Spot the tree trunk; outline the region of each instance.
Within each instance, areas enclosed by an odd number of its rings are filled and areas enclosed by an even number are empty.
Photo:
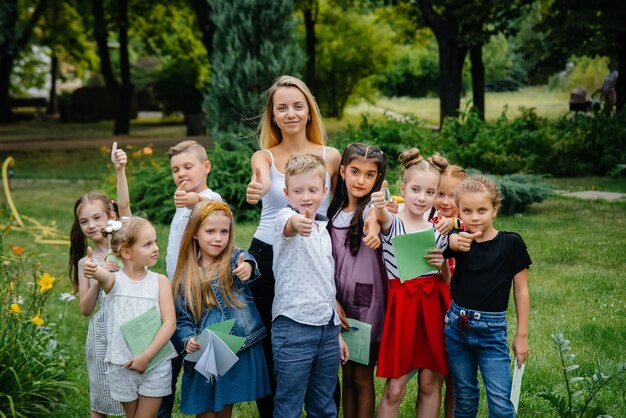
[[[118,23],[120,51],[120,66],[122,82],[118,97],[118,110],[114,125],[114,135],[128,135],[130,131],[131,103],[134,89],[130,77],[130,68],[128,48],[128,0],[118,0]]]
[[[624,105],[626,101],[626,45],[624,42],[620,42],[619,46],[618,55],[618,71],[620,71],[620,75],[617,80],[616,87],[616,111],[624,110]]]
[[[211,15],[209,4],[207,0],[193,0],[193,5],[196,17],[202,36],[202,42],[205,47],[209,59],[211,58],[212,50],[212,45],[214,28],[211,20],[210,13]]]
[[[439,127],[442,128],[445,117],[457,117],[459,113],[462,84],[462,66],[466,50],[459,47],[458,40],[444,37],[438,38],[439,56],[439,84],[440,106],[440,122]]]
[[[319,85],[316,74],[316,37],[315,26],[317,18],[317,10],[316,6],[306,5],[303,12],[305,31],[305,42],[306,66],[305,81],[312,93],[317,98],[319,90]]]
[[[480,117],[483,121],[485,118],[485,70],[482,55],[482,44],[470,46],[471,75],[472,81],[472,85],[473,107],[477,110]]]
[[[51,84],[49,92],[49,98],[48,103],[47,114],[52,115],[57,112],[57,94],[56,87],[58,75],[58,59],[57,55],[53,51],[51,55],[50,75],[51,79]]]
[[[14,119],[12,109],[10,103],[10,97],[9,93],[10,87],[10,80],[13,67],[13,56],[5,55],[0,58],[0,123],[5,124],[12,123]]]
[[[435,35],[438,43],[439,57],[439,85],[440,107],[440,129],[443,125],[444,119],[449,116],[457,117],[460,106],[460,101],[462,82],[461,78],[463,62],[467,49],[459,47],[458,25],[451,16],[445,16],[441,15],[434,10],[432,6],[432,2],[428,0],[417,0],[418,5],[424,19]]]

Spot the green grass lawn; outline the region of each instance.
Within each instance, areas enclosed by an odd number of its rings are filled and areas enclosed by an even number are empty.
[[[530,336],[531,355],[525,372],[519,417],[555,416],[546,402],[535,395],[541,390],[560,384],[562,380],[557,354],[550,347],[550,334],[561,330],[570,341],[582,374],[591,374],[596,364],[607,365],[626,360],[626,297],[623,250],[626,246],[626,202],[586,201],[556,196],[544,202],[532,205],[525,215],[501,218],[496,221],[496,228],[519,232],[524,238],[534,263],[529,274],[531,298]],[[68,247],[64,245],[49,245],[36,242],[38,231],[35,222],[55,228],[61,237],[67,237],[72,220],[72,209],[75,199],[81,194],[99,188],[94,180],[15,180],[12,185],[15,202],[29,228],[23,231],[13,227],[5,237],[5,245],[20,245],[32,252],[45,270],[62,281],[55,289],[45,313],[47,322],[56,323],[60,345],[69,353],[73,379],[83,389],[68,404],[59,406],[58,416],[69,417],[86,416],[89,408],[87,376],[84,355],[84,346],[88,319],[79,314],[77,301],[68,303],[58,300],[58,295],[71,289],[67,274]],[[597,402],[608,414],[618,417],[626,410],[625,384],[623,379],[614,383],[598,397]],[[550,179],[557,188],[568,190],[589,189],[589,184],[606,185],[612,191],[626,192],[626,182],[600,178]],[[399,416],[405,417],[414,416],[415,378],[410,384]],[[246,249],[256,226],[251,224],[239,224],[237,228],[237,242]],[[164,256],[168,226],[157,226],[162,253],[155,270],[164,273]],[[238,417],[256,417],[254,404],[237,405],[234,415]],[[514,309],[509,310],[511,339],[515,324]],[[382,392],[384,381],[377,379],[378,397]],[[484,398],[479,416],[486,416]],[[4,195],[0,200],[4,204]]]

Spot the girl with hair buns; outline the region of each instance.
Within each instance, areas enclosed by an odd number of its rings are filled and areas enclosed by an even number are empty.
[[[450,299],[447,287],[450,277],[442,252],[447,245],[446,237],[435,230],[436,246],[425,257],[434,270],[413,279],[401,282],[392,244],[392,237],[436,227],[423,216],[434,204],[442,172],[449,166],[446,160],[438,155],[425,159],[415,147],[400,154],[403,169],[402,173],[401,194],[405,201],[403,209],[395,216],[386,209],[385,198],[386,181],[371,197],[382,231],[383,255],[389,283],[389,292],[378,361],[377,376],[387,378],[383,395],[379,405],[377,417],[396,416],[412,371],[419,370],[418,381],[419,388],[417,411],[417,417],[438,417],[441,398],[441,388],[444,376],[448,371],[443,334],[444,318]]]
[[[340,153],[334,148],[325,146],[326,136],[318,105],[305,83],[295,77],[284,75],[277,79],[267,92],[267,96],[258,131],[258,135],[260,150],[254,153],[251,159],[252,177],[246,192],[246,201],[251,204],[262,202],[261,219],[249,249],[250,253],[256,258],[261,275],[259,279],[250,286],[255,303],[267,332],[271,334],[271,314],[275,280],[272,270],[276,217],[279,211],[287,206],[288,202],[284,192],[285,186],[285,166],[290,156],[297,153],[313,154],[322,158],[325,162],[327,170],[325,184],[328,191],[324,197],[318,213],[325,216],[329,205],[329,197],[335,185],[341,158]],[[273,396],[257,401],[259,413],[262,418],[273,416]],[[274,369],[270,337],[263,340],[267,364],[270,371]],[[271,372],[273,392],[275,392],[275,383]]]

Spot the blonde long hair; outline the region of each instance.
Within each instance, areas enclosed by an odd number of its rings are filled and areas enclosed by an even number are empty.
[[[278,88],[283,87],[294,87],[298,89],[302,92],[306,99],[309,109],[310,120],[307,124],[306,129],[306,137],[311,142],[320,145],[324,145],[326,141],[326,136],[320,111],[316,101],[311,92],[304,82],[294,76],[283,75],[277,79],[271,87],[267,91],[267,95],[263,113],[261,119],[258,130],[258,138],[260,149],[267,149],[275,146],[282,142],[283,138],[282,133],[278,126],[273,123],[273,101],[274,95]]]
[[[234,247],[235,240],[233,215],[229,207],[226,203],[218,201],[204,201],[195,205],[182,237],[177,265],[173,281],[173,290],[175,297],[182,293],[185,303],[191,311],[195,321],[200,321],[204,308],[218,305],[210,283],[213,280],[217,280],[217,287],[221,292],[226,305],[237,307],[244,306],[236,297],[232,289],[233,283],[231,268],[231,257]],[[217,256],[215,262],[206,269],[202,269],[199,265],[200,248],[198,242],[194,237],[204,220],[210,215],[220,213],[230,218],[230,231],[228,243],[222,253]]]

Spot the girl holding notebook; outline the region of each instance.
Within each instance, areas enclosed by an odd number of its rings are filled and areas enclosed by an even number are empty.
[[[402,174],[401,193],[405,201],[403,209],[396,215],[389,212],[385,204],[385,181],[380,191],[372,193],[371,200],[376,209],[376,216],[381,224],[383,235],[383,255],[389,283],[389,292],[378,361],[377,376],[388,378],[378,410],[378,417],[396,416],[406,389],[406,385],[412,372],[419,369],[418,383],[419,387],[417,413],[418,418],[439,416],[440,394],[444,375],[448,373],[443,334],[444,316],[449,305],[449,293],[446,286],[450,276],[441,251],[447,246],[446,237],[434,230],[436,248],[429,250],[424,257],[434,270],[403,282],[399,279],[400,271],[392,243],[393,237],[434,228],[432,224],[425,219],[424,215],[433,206],[442,173],[448,164],[444,158],[438,155],[425,159],[415,147],[400,154],[403,169]]]
[[[234,403],[254,401],[271,393],[269,376],[260,341],[267,335],[247,285],[259,276],[255,259],[244,250],[235,247],[234,224],[232,212],[226,203],[218,201],[199,202],[193,209],[181,240],[179,257],[174,276],[173,286],[176,302],[177,333],[187,353],[193,353],[203,348],[196,339],[208,325],[235,318],[232,334],[246,339],[241,349],[236,353],[238,360],[225,374],[210,381],[195,369],[195,363],[185,360],[182,386],[180,410],[186,414],[194,414],[198,417],[231,417]]]
[[[88,249],[88,258],[84,265],[84,277],[94,277],[107,295],[107,331],[108,341],[105,359],[108,369],[107,379],[112,398],[122,403],[126,416],[132,418],[136,416],[156,416],[163,396],[168,395],[171,391],[171,363],[168,356],[155,366],[148,370],[149,363],[169,341],[175,330],[175,313],[170,282],[168,278],[146,269],[156,264],[159,252],[156,231],[148,220],[138,217],[132,217],[110,222],[105,230],[106,234],[111,234],[111,246],[112,254],[123,261],[123,268],[115,273],[110,272],[95,262],[91,248]],[[133,355],[122,329],[122,325],[155,308],[161,319],[161,325],[151,343],[138,355]]]

